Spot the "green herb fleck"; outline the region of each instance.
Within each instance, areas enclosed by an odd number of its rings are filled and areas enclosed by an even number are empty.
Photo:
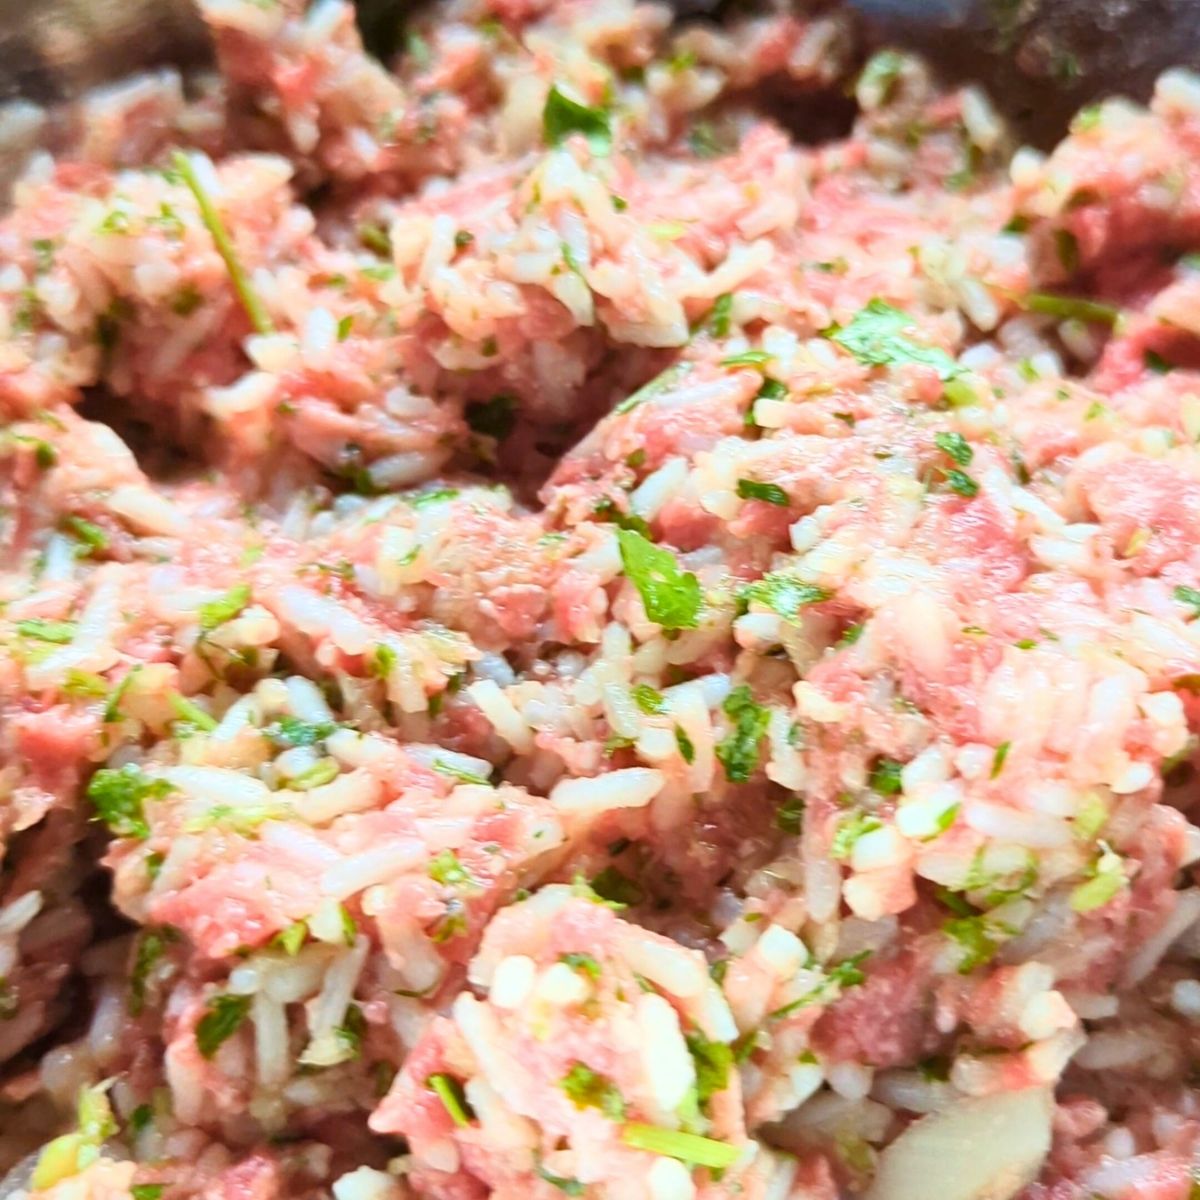
[[[805,800],[797,794],[790,797],[777,810],[775,820],[776,827],[784,833],[792,835],[799,835],[802,829],[803,817],[805,809]]]
[[[788,620],[795,620],[800,609],[806,606],[823,602],[831,599],[832,593],[823,587],[803,582],[792,576],[782,573],[770,573],[741,590],[738,598],[744,603],[758,602]]]
[[[723,705],[723,711],[733,720],[734,729],[717,745],[715,753],[729,782],[740,783],[748,781],[756,768],[759,760],[759,744],[766,733],[770,718],[769,710],[755,703],[749,685],[741,685],[730,692]]]
[[[737,495],[743,499],[752,499],[766,502],[776,506],[787,507],[789,503],[789,498],[783,488],[775,484],[758,482],[748,479],[739,479],[737,486]]]
[[[1025,297],[1024,306],[1027,310],[1061,319],[1075,319],[1087,322],[1114,325],[1119,317],[1119,309],[1114,306],[1097,301],[1034,291]]]
[[[115,835],[143,840],[149,836],[150,830],[144,814],[144,805],[147,800],[162,798],[175,790],[167,780],[149,777],[133,764],[127,764],[118,769],[101,768],[93,776],[88,785],[87,796],[97,815]]]
[[[617,534],[624,571],[639,593],[649,619],[668,630],[696,628],[702,601],[699,581],[693,573],[682,571],[675,556],[668,550],[656,546],[636,531],[618,528]]]
[[[18,622],[16,628],[19,635],[26,638],[54,644],[67,644],[72,641],[77,631],[77,624],[72,621],[61,621],[30,618]]]
[[[990,773],[990,778],[995,779],[1000,775],[1004,768],[1009,753],[1011,748],[1011,741],[1006,741],[997,746],[994,752],[992,765]]]
[[[625,1102],[615,1085],[605,1076],[596,1072],[581,1062],[575,1062],[560,1083],[562,1089],[572,1101],[576,1108],[596,1108],[611,1121],[621,1121],[625,1114]]]
[[[960,466],[966,466],[970,464],[973,458],[973,450],[961,434],[954,432],[940,432],[935,435],[934,439],[936,446]]]
[[[574,99],[554,85],[550,89],[543,109],[542,122],[544,140],[548,145],[557,146],[573,134],[583,134],[594,154],[608,154],[612,144],[612,132],[608,113],[601,108],[589,106]]]
[[[200,605],[198,612],[199,629],[204,633],[208,633],[238,616],[250,602],[251,592],[249,585],[241,584],[233,587],[222,596]]]
[[[881,821],[873,815],[857,812],[840,820],[835,831],[830,852],[833,859],[842,860],[848,859],[856,843],[867,834],[883,827]]]
[[[238,257],[232,241],[219,214],[200,181],[191,158],[185,152],[177,151],[173,158],[173,167],[196,201],[203,222],[213,240],[214,245],[225,264],[236,293],[255,331],[261,335],[274,332],[273,324],[261,299],[251,286],[248,276]]]
[[[597,960],[590,954],[581,952],[570,952],[559,955],[559,960],[573,969],[594,979],[598,979],[601,974],[601,967]]]
[[[446,1073],[435,1073],[426,1078],[426,1086],[438,1096],[454,1124],[459,1127],[468,1127],[475,1115],[466,1098],[462,1083]]]
[[[902,764],[895,760],[884,757],[877,760],[870,776],[869,785],[872,790],[883,795],[894,795],[899,793],[902,787],[901,780]]]
[[[848,350],[862,365],[883,366],[910,363],[934,368],[943,381],[951,379],[961,371],[957,362],[943,350],[917,343],[906,332],[914,327],[915,322],[908,314],[877,298],[870,301],[846,326],[827,329],[821,332]]]
[[[195,1029],[196,1044],[201,1056],[207,1059],[213,1058],[220,1046],[238,1030],[249,1014],[251,1003],[251,996],[220,994],[211,998],[208,1002],[205,1014],[199,1020]]]

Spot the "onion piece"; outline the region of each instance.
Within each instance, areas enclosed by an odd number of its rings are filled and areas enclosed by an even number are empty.
[[[864,1200],[927,1200],[934,1193],[941,1200],[1010,1200],[1036,1176],[1050,1148],[1053,1101],[1050,1089],[1035,1088],[965,1099],[943,1111],[918,1120],[881,1153],[877,1174]]]

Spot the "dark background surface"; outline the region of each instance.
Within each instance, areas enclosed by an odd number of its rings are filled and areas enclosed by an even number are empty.
[[[978,79],[1026,139],[1045,145],[1060,136],[1071,113],[1090,100],[1116,92],[1145,99],[1158,72],[1168,65],[1200,65],[1200,0],[846,0],[863,20],[869,43],[895,42],[924,52],[949,80]],[[157,62],[201,63],[210,49],[190,0],[0,0],[0,98],[23,96],[43,104],[77,93],[79,89]],[[400,46],[404,17],[414,0],[358,0],[359,21],[369,48],[386,58]],[[746,0],[673,0],[682,20],[711,20],[735,12]]]

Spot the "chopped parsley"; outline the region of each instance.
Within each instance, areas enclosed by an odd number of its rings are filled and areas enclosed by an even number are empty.
[[[655,545],[636,531],[618,528],[617,534],[624,571],[639,593],[649,619],[667,630],[696,628],[702,603],[699,581],[693,573],[683,571],[674,555],[670,551]]]
[[[733,1065],[733,1052],[731,1047],[725,1043],[709,1040],[700,1030],[685,1035],[685,1040],[694,1063],[696,1075],[697,1101],[702,1109],[712,1096],[726,1088],[730,1070]]]
[[[870,775],[869,785],[872,790],[883,795],[895,795],[901,791],[901,780],[902,764],[895,760],[885,757],[878,759]]]
[[[644,713],[650,715],[664,713],[666,706],[665,698],[661,692],[649,685],[644,683],[635,685],[632,691],[633,698],[639,709]]]
[[[605,868],[592,879],[589,889],[599,901],[611,907],[623,908],[640,904],[645,898],[645,893],[639,885],[614,867],[610,866]]]
[[[1117,307],[1098,301],[1041,292],[1032,292],[1025,297],[1024,307],[1029,311],[1064,319],[1071,319],[1113,326],[1121,313]]]
[[[146,928],[138,938],[130,975],[130,991],[129,1012],[136,1017],[144,1010],[147,996],[147,986],[149,975],[165,954],[168,945],[179,938],[173,927],[165,926],[160,928]]]
[[[689,736],[680,726],[676,725],[674,729],[676,744],[682,758],[687,765],[691,765],[695,759],[695,747]]]
[[[118,769],[102,768],[93,775],[88,785],[87,796],[99,818],[118,836],[146,839],[150,832],[144,813],[144,805],[147,800],[162,798],[175,790],[167,780],[148,776],[132,763]]]
[[[935,434],[934,441],[937,447],[960,466],[968,466],[973,460],[973,450],[961,434],[954,432],[940,432]]]
[[[1109,903],[1127,883],[1121,857],[1102,842],[1102,851],[1099,857],[1088,869],[1088,878],[1073,889],[1069,898],[1070,907],[1077,913],[1086,913],[1102,907]]]
[[[431,879],[445,886],[457,888],[475,886],[476,880],[461,863],[453,850],[443,850],[430,863],[428,873]]]
[[[279,949],[289,957],[295,957],[299,952],[307,939],[309,931],[307,922],[303,920],[297,920],[274,936],[269,944],[271,949]]]
[[[830,852],[833,859],[844,860],[849,857],[856,843],[867,834],[883,827],[881,821],[871,814],[857,812],[842,819],[835,830]]]
[[[263,730],[263,735],[279,748],[310,747],[321,743],[335,732],[339,726],[331,722],[311,723],[290,715],[284,715]]]
[[[178,738],[198,731],[209,732],[217,728],[218,721],[205,710],[191,700],[177,692],[172,691],[168,695],[167,699],[177,719],[174,723],[174,733]]]
[[[594,506],[593,513],[598,520],[614,524],[622,529],[631,530],[650,540],[651,536],[650,526],[645,519],[635,514],[622,511],[610,497],[602,497]]]
[[[62,523],[66,530],[71,533],[82,543],[81,550],[85,556],[105,550],[109,543],[107,535],[103,529],[94,523],[76,515],[69,515],[64,518]]]
[[[233,243],[216,208],[202,185],[189,155],[178,150],[173,157],[173,168],[195,199],[202,221],[212,238],[215,248],[224,262],[236,293],[255,331],[261,335],[274,332],[274,326],[261,299],[251,286],[248,276],[238,257]]]
[[[753,499],[783,507],[788,507],[789,499],[783,488],[775,484],[758,482],[748,479],[739,479],[737,486],[737,495],[743,499]]]
[[[435,1073],[426,1078],[426,1086],[437,1095],[455,1125],[459,1127],[468,1127],[474,1118],[474,1112],[466,1098],[462,1083],[446,1073]]]
[[[965,498],[972,498],[978,494],[979,484],[970,476],[955,467],[944,472],[946,484],[951,491]]]
[[[1192,617],[1200,616],[1200,590],[1189,586],[1182,585],[1174,587],[1173,598],[1178,602],[1193,608]]]
[[[944,382],[952,378],[962,370],[953,358],[943,350],[917,343],[906,333],[916,324],[910,315],[875,297],[845,326],[834,326],[821,332],[852,354],[861,364],[869,366],[884,366],[904,364],[917,364],[933,368]]]
[[[240,584],[233,587],[222,596],[200,605],[198,612],[199,627],[203,633],[208,633],[238,616],[250,602],[251,591],[248,585]]]
[[[535,1169],[538,1177],[570,1197],[582,1197],[585,1192],[585,1186],[579,1179],[555,1175],[546,1169],[539,1156],[535,1158]]]
[[[1011,748],[1011,741],[1005,741],[996,747],[993,756],[993,760],[990,774],[990,778],[994,780],[1000,775],[1004,768],[1009,753]]]
[[[771,1019],[782,1019],[801,1009],[819,1003],[823,1004],[835,998],[834,993],[864,983],[866,976],[859,966],[870,954],[870,950],[864,950],[841,962],[826,967],[824,979],[804,994],[768,1014]]]
[[[574,134],[583,134],[594,154],[607,154],[612,147],[612,134],[609,115],[604,109],[590,106],[574,99],[555,85],[549,89],[543,110],[542,119],[543,138],[547,145],[557,146]]]
[[[582,952],[570,952],[559,955],[559,960],[573,969],[594,979],[598,979],[601,974],[601,968],[599,962],[590,954]]]
[[[70,621],[45,620],[40,618],[29,618],[18,622],[16,628],[19,635],[25,638],[56,644],[66,644],[72,641],[77,631],[77,623]]]
[[[959,974],[965,975],[990,962],[1000,947],[996,937],[997,925],[981,915],[951,917],[943,925],[943,931],[959,945],[960,955],[957,970]]]
[[[712,337],[723,338],[728,336],[731,328],[731,322],[733,299],[733,293],[723,293],[716,298],[707,316],[707,328]]]
[[[204,1059],[211,1059],[223,1043],[236,1033],[249,1014],[252,997],[239,995],[221,994],[210,998],[205,1013],[196,1024],[195,1033],[197,1048]]]
[[[761,367],[772,361],[774,356],[768,352],[760,349],[748,349],[748,350],[720,359],[720,365],[733,367],[746,366]]]
[[[619,1091],[609,1078],[594,1071],[582,1062],[575,1062],[560,1082],[560,1086],[578,1109],[595,1108],[611,1121],[619,1121],[624,1118],[626,1109],[625,1102]]]
[[[775,825],[782,832],[793,835],[797,835],[801,832],[805,805],[804,799],[796,793],[783,803],[776,812]]]
[[[741,784],[749,780],[759,762],[759,744],[766,733],[770,718],[769,710],[755,702],[749,685],[741,685],[730,692],[723,705],[723,710],[733,723],[733,729],[717,746],[715,752],[728,781]]]
[[[829,600],[832,594],[828,589],[801,581],[784,573],[769,573],[756,582],[743,588],[739,594],[739,599],[744,603],[758,602],[788,620],[794,620],[800,608]]]
[[[490,785],[490,779],[457,766],[439,757],[434,759],[431,765],[433,770],[439,774],[452,778],[461,783],[476,785]]]

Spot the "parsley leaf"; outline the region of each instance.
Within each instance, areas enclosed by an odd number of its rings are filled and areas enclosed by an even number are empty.
[[[766,732],[770,716],[769,711],[755,702],[748,685],[742,685],[730,692],[723,705],[724,712],[734,721],[734,729],[716,748],[715,752],[729,782],[739,783],[748,781],[759,762],[759,744]]]
[[[656,546],[636,531],[618,528],[617,533],[624,572],[640,594],[648,618],[668,630],[697,627],[702,600],[699,581],[693,573],[682,571],[675,556],[668,550]]]
[[[575,1062],[560,1082],[560,1086],[577,1108],[582,1109],[590,1107],[598,1109],[611,1121],[621,1121],[625,1115],[625,1102],[619,1091],[609,1078],[596,1072],[581,1062]]]
[[[961,434],[954,432],[938,432],[934,438],[935,445],[960,466],[966,466],[970,464],[973,458],[973,450]]]
[[[196,1043],[200,1053],[206,1059],[211,1059],[222,1044],[237,1031],[249,1014],[252,998],[248,996],[221,994],[210,998],[205,1013],[197,1023],[195,1030]]]
[[[601,968],[599,963],[591,954],[580,952],[568,952],[560,955],[559,960],[573,969],[594,979],[598,979],[601,974]]]
[[[60,621],[31,618],[17,622],[16,628],[21,637],[56,644],[66,644],[72,641],[77,631],[77,623],[70,621]]]
[[[475,1114],[466,1098],[464,1088],[460,1081],[445,1073],[435,1073],[426,1078],[426,1086],[437,1095],[456,1126],[465,1127],[470,1124]]]
[[[901,791],[901,780],[902,764],[895,760],[884,757],[877,761],[871,773],[869,784],[871,789],[883,795],[895,795]]]
[[[833,859],[842,860],[849,858],[855,844],[861,837],[882,827],[882,823],[875,817],[865,813],[857,812],[842,819],[835,831],[830,852]]]
[[[733,1052],[731,1047],[724,1043],[709,1040],[700,1030],[685,1035],[685,1040],[695,1066],[697,1095],[697,1100],[702,1108],[714,1094],[726,1088],[730,1070],[733,1064]]]
[[[149,836],[150,830],[144,814],[145,800],[161,798],[175,790],[168,781],[149,777],[132,763],[117,769],[102,768],[95,773],[88,785],[87,796],[100,819],[117,835],[143,840]]]
[[[946,483],[950,490],[963,497],[970,498],[976,496],[979,490],[979,485],[975,480],[965,473],[955,468],[944,471]]]
[[[290,715],[284,715],[263,730],[263,735],[280,748],[288,748],[300,746],[310,747],[322,742],[336,731],[338,726],[331,722],[309,723]]]
[[[741,590],[739,598],[743,603],[758,602],[788,620],[793,620],[801,607],[830,600],[832,594],[828,589],[801,581],[784,573],[770,573]]]
[[[926,346],[915,341],[906,333],[916,325],[912,316],[876,297],[856,314],[849,324],[822,331],[823,336],[829,337],[851,353],[862,365],[883,366],[910,363],[931,367],[937,371],[939,378],[946,382],[962,370],[951,356],[939,348]]]
[[[1194,611],[1191,615],[1195,617],[1200,616],[1200,589],[1193,588],[1188,586],[1181,585],[1175,587],[1173,591],[1173,598],[1178,602],[1192,607]]]
[[[1120,314],[1118,307],[1097,301],[1040,292],[1032,292],[1025,297],[1024,307],[1029,311],[1064,319],[1072,319],[1114,326]]]
[[[202,632],[207,633],[222,625],[238,616],[250,602],[251,591],[248,585],[242,584],[233,587],[222,596],[200,605],[198,612],[199,624]]]
[[[777,506],[788,507],[789,499],[783,488],[775,484],[759,482],[748,479],[739,479],[736,490],[739,498],[760,500]]]
[[[549,89],[542,115],[543,138],[548,145],[557,146],[574,133],[583,134],[594,154],[606,154],[611,149],[612,135],[608,112],[600,108],[592,107],[574,99],[554,85]]]
[[[192,158],[182,151],[176,151],[173,161],[174,169],[195,200],[203,223],[207,229],[218,253],[224,262],[235,291],[255,331],[260,334],[268,334],[274,331],[273,324],[263,302],[250,284],[249,277],[238,257],[232,240],[220,216],[205,189],[195,169]]]
[[[665,711],[666,703],[663,694],[651,686],[643,683],[635,685],[632,691],[633,698],[639,709],[648,715],[659,714]]]
[[[611,907],[621,908],[638,905],[646,898],[642,887],[614,867],[610,866],[605,868],[594,877],[589,888],[601,902]]]

